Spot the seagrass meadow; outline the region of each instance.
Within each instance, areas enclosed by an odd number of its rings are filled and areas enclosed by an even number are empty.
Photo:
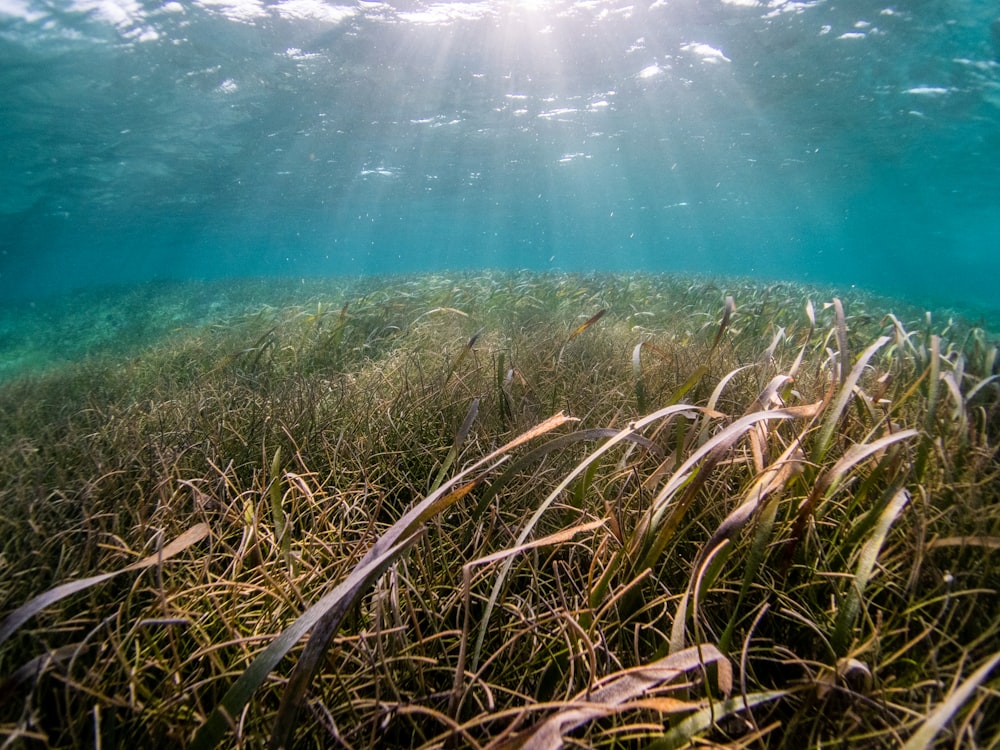
[[[992,324],[917,309],[853,291],[660,275],[564,275],[497,272],[279,283],[177,284],[75,295],[47,308],[3,312],[0,416],[0,733],[3,748],[225,747],[616,748],[990,748],[1000,746],[1000,365]]]

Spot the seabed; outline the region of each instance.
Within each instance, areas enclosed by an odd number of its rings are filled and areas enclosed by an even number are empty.
[[[996,338],[983,326],[875,296],[789,284],[642,274],[573,275],[495,272],[405,277],[163,284],[96,292],[0,310],[0,731],[6,747],[120,747],[133,742],[176,747],[768,747],[1000,747],[1000,380]]]

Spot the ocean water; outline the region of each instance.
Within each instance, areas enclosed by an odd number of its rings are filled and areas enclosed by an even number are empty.
[[[138,0],[0,0],[0,288],[5,301],[49,299],[88,290],[158,281],[266,277],[295,278],[488,268],[582,271],[657,271],[744,276],[869,289],[922,305],[954,305],[983,310],[1000,309],[1000,9],[993,0],[908,0],[898,3],[851,0],[549,0],[433,2],[211,0],[156,2]]]

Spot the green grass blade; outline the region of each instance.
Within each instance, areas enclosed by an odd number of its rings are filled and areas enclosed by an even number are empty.
[[[902,750],[925,750],[933,745],[935,738],[947,722],[951,720],[966,701],[1000,661],[1000,652],[998,652],[948,695],[946,699],[933,710],[915,734],[903,745]]]
[[[812,418],[817,414],[821,403],[800,406],[760,411],[741,417],[701,446],[674,472],[654,499],[638,525],[630,545],[641,561],[636,569],[650,567],[659,556],[671,535],[677,528],[693,498],[693,492],[689,489],[684,501],[671,505],[671,501],[678,490],[685,486],[697,471],[697,482],[703,482],[707,475],[740,438],[758,423],[775,419]],[[664,515],[669,507],[671,511],[669,518],[664,519]]]
[[[445,385],[449,382],[454,374],[462,364],[474,347],[483,330],[480,330],[471,337],[463,348],[458,356],[452,364],[447,373],[444,380]]]
[[[526,731],[526,738],[521,750],[557,750],[564,745],[564,735],[595,719],[609,715],[613,709],[619,710],[684,674],[715,664],[718,668],[718,688],[726,695],[732,690],[732,670],[728,659],[710,643],[693,646],[650,663],[622,671],[605,678],[597,689],[576,696],[567,706]],[[682,705],[674,707],[678,710],[691,710],[699,705],[686,702]]]
[[[409,545],[406,540],[415,538],[424,523],[455,503],[484,481],[487,474],[504,460],[508,452],[574,419],[558,414],[515,438],[460,473],[418,503],[395,523],[377,540],[358,564],[354,571],[366,570],[371,564],[384,560],[382,570]],[[276,718],[270,744],[274,748],[286,747],[291,741],[297,715],[307,689],[346,611],[356,598],[377,575],[343,590],[343,600],[333,600],[328,604],[329,612],[321,612],[310,621],[309,627],[316,626],[291,677]],[[245,702],[277,662],[266,672],[255,671],[253,678],[257,683],[248,682],[233,698],[234,703]],[[474,478],[455,489],[451,489],[472,472],[478,472]],[[483,471],[478,471],[485,466],[490,467]],[[348,581],[355,577],[353,572]]]
[[[476,397],[472,402],[464,420],[457,433],[455,439],[444,460],[430,488],[431,491],[435,490],[443,484],[448,472],[459,454],[478,415],[480,399]]]
[[[754,518],[761,518],[747,558],[743,584],[734,608],[734,614],[720,640],[720,648],[727,653],[738,613],[763,559],[765,549],[770,540],[774,520],[775,504],[770,498],[782,491],[790,481],[801,472],[803,457],[800,445],[806,431],[803,431],[773,464],[764,470],[745,494],[743,502],[727,515],[701,550],[694,566],[696,570],[706,554],[726,540],[732,540]]]
[[[887,336],[880,337],[864,351],[850,372],[845,378],[834,403],[827,412],[818,437],[813,447],[811,458],[818,464],[822,462],[828,449],[834,433],[839,425],[841,416],[848,402],[853,395],[854,389],[863,371],[874,354],[891,339]]]
[[[580,442],[584,442],[615,437],[620,431],[613,428],[591,428],[560,435],[526,452],[508,463],[503,473],[485,489],[471,515],[472,520],[478,521],[499,492],[527,467],[541,460],[546,456]],[[658,445],[638,434],[631,434],[625,439],[648,450],[658,456],[662,456],[662,452]],[[463,545],[468,544],[468,537]]]
[[[787,695],[788,691],[778,690],[769,690],[730,698],[716,702],[685,719],[659,739],[645,745],[645,750],[676,750],[690,745],[699,735],[708,730],[720,720],[761,704],[779,699]]]
[[[928,387],[924,425],[925,435],[919,448],[915,466],[915,475],[918,481],[922,480],[934,439],[937,433],[936,418],[940,372],[940,336],[932,335],[931,342],[930,360],[928,367]]]
[[[641,342],[633,348],[632,359],[633,378],[635,382],[635,390],[637,406],[639,412],[644,414],[647,410],[646,401],[646,394],[641,357],[641,353],[647,342]]]
[[[43,609],[67,597],[122,574],[136,571],[151,567],[169,559],[210,535],[210,527],[204,522],[191,527],[157,552],[119,570],[66,583],[55,587],[33,598],[7,615],[0,625],[0,644],[4,643],[18,628]]]
[[[681,386],[672,393],[669,399],[669,404],[675,404],[680,402],[698,383],[708,372],[709,368],[704,364],[695,369],[695,370]]]
[[[291,554],[291,535],[289,530],[290,522],[288,517],[283,508],[281,481],[282,477],[281,464],[281,448],[279,447],[275,452],[270,468],[269,497],[275,538],[290,576],[295,576],[296,570]]]
[[[701,408],[684,405],[670,405],[631,423],[612,437],[578,464],[540,504],[518,535],[515,544],[520,546],[533,531],[542,515],[568,486],[595,461],[616,445],[628,439],[637,431],[652,423],[678,413],[693,411],[705,411]],[[474,672],[478,667],[489,619],[497,603],[512,562],[507,560],[499,573],[484,611],[471,661],[471,668]]]
[[[669,653],[676,653],[684,649],[685,640],[685,630],[689,604],[693,602],[694,618],[697,619],[697,608],[701,595],[702,586],[710,587],[718,570],[719,565],[727,558],[730,551],[728,539],[724,539],[716,545],[703,548],[694,567],[686,589],[678,604],[672,624],[669,645]]]
[[[844,311],[840,298],[834,298],[832,302],[835,314],[835,328],[838,347],[839,379],[844,386],[847,383],[849,358],[846,323]]]
[[[921,434],[913,428],[891,433],[871,442],[852,445],[836,463],[815,481],[812,491],[800,507],[784,551],[784,565],[787,569],[802,537],[809,519],[816,512],[822,500],[834,492],[843,479],[854,466],[876,453],[904,440],[914,437]]]
[[[257,689],[282,659],[321,618],[332,616],[338,624],[362,591],[388,568],[420,535],[414,534],[353,570],[347,579],[310,607],[267,646],[232,685],[195,735],[191,745],[192,750],[205,750],[216,746]]]
[[[872,574],[877,558],[892,525],[910,499],[909,493],[904,488],[895,494],[890,502],[881,512],[872,534],[861,550],[856,571],[838,615],[831,643],[837,656],[846,656],[849,645],[849,635],[861,606],[863,595]]]

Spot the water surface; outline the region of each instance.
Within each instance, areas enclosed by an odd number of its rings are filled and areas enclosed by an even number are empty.
[[[1000,12],[992,1],[911,0],[897,5],[847,0],[721,0],[330,3],[319,0],[205,0],[186,2],[0,0],[0,144],[0,284],[7,298],[40,299],[74,289],[149,281],[259,276],[299,277],[484,268],[698,272],[860,287],[905,297],[917,304],[997,308],[1000,251]]]

